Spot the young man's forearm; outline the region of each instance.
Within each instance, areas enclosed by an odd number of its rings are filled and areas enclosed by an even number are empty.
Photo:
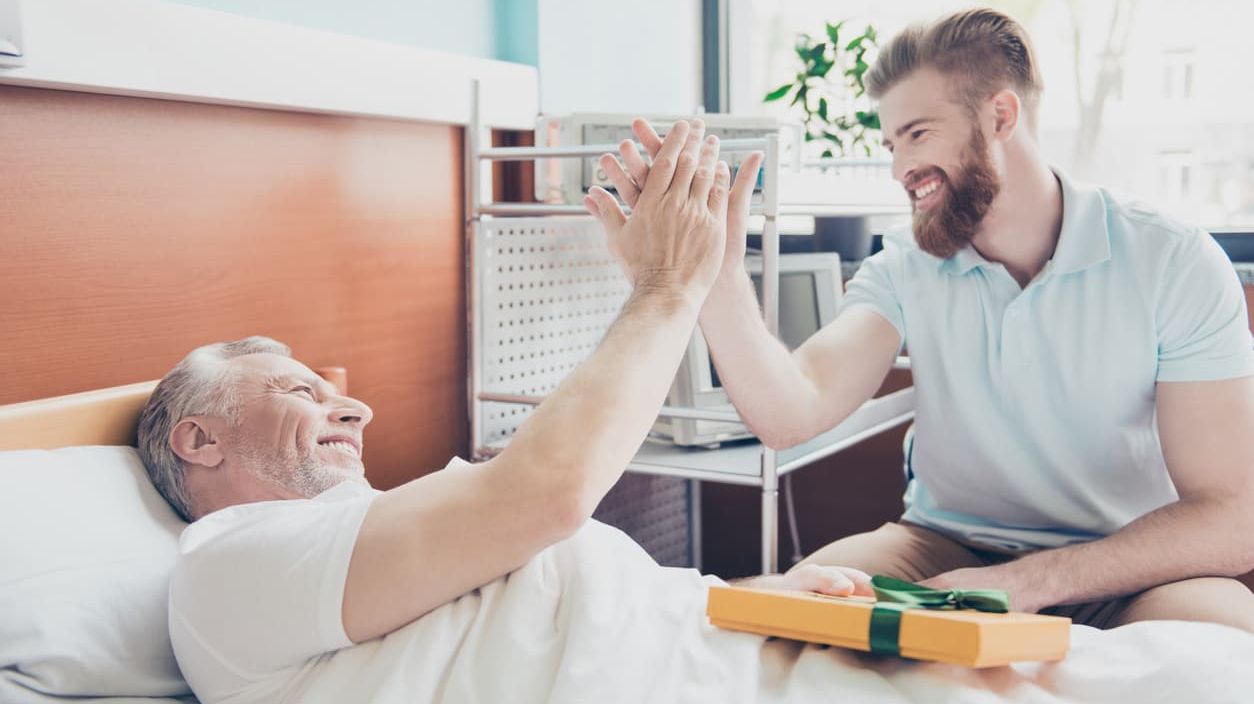
[[[819,393],[813,382],[806,377],[782,342],[770,334],[766,327],[753,285],[746,273],[724,271],[701,311],[699,321],[722,384],[749,429],[769,446],[782,447],[799,438],[811,437],[824,429],[813,426],[818,414]]]
[[[1022,606],[1034,610],[1054,605],[1084,603],[1137,592],[1158,585],[1199,576],[1238,576],[1254,568],[1254,523],[1246,501],[1233,497],[1199,497],[1180,500],[1145,515],[1108,537],[1088,543],[1039,552],[995,568],[1006,572],[1012,590],[1021,592],[1026,598]]]
[[[540,485],[550,487],[557,497],[574,490],[577,513],[588,515],[616,481],[644,439],[664,401],[697,318],[701,297],[678,286],[639,283],[619,316],[593,354],[577,367],[518,430],[501,457]]]

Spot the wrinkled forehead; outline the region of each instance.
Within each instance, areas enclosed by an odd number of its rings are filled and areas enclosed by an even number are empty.
[[[304,364],[290,357],[269,353],[256,353],[239,356],[228,360],[233,376],[241,387],[261,388],[274,385],[298,385],[303,384],[318,388],[323,386],[327,383]]]

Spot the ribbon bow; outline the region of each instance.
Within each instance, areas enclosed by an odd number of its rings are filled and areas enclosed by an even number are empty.
[[[877,575],[872,578],[872,587],[878,600],[931,609],[970,609],[995,613],[1005,613],[1009,611],[1009,596],[1004,590],[982,589],[965,590],[957,589],[942,590],[929,588],[910,582],[881,575]]]
[[[1006,591],[986,589],[968,590],[953,589],[947,590],[927,588],[917,584],[877,574],[872,579],[872,588],[878,600],[872,610],[869,634],[870,652],[900,655],[899,641],[901,612],[913,608],[938,609],[972,609],[985,612],[1004,613],[1009,612],[1009,597]]]

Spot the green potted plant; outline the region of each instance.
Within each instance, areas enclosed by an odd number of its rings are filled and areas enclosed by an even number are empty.
[[[864,77],[869,68],[868,55],[878,48],[876,29],[868,24],[860,34],[850,37],[844,22],[826,23],[824,35],[817,37],[800,33],[795,44],[795,52],[801,64],[793,79],[768,93],[763,102],[789,101],[789,108],[801,117],[805,143],[816,145],[806,150],[820,158],[872,156],[880,141],[880,119],[865,91]],[[814,248],[823,251],[836,251],[847,261],[859,260],[869,255],[872,237],[867,216],[815,217]]]
[[[790,105],[802,114],[805,142],[819,142],[823,148],[821,157],[853,156],[856,151],[870,157],[878,140],[880,127],[879,118],[866,95],[864,76],[869,67],[866,54],[878,48],[876,29],[868,24],[864,31],[842,44],[841,33],[846,22],[842,21],[835,24],[827,23],[825,35],[817,39],[805,33],[798,36],[795,51],[802,64],[794,78],[765,95],[764,103],[790,99]]]

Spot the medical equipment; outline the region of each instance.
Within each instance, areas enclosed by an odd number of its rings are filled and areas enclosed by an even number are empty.
[[[540,116],[536,123],[535,144],[541,147],[554,147],[601,144],[615,145],[625,139],[635,139],[631,127],[632,121],[641,115],[606,113],[577,113],[563,116]],[[565,159],[540,159],[536,161],[535,198],[542,202],[581,205],[584,196],[592,186],[600,186],[612,192],[616,189],[598,163],[599,155],[579,160]],[[707,134],[717,135],[721,139],[759,139],[771,134],[780,134],[781,123],[773,118],[733,116],[724,114],[703,114],[698,116],[705,122]],[[664,136],[667,127],[681,116],[644,116]],[[722,156],[731,168],[733,176],[748,152],[725,152]],[[760,203],[763,178],[760,173],[754,197]],[[793,134],[795,130],[783,134]]]
[[[779,262],[779,338],[793,351],[822,327],[836,317],[843,292],[840,258],[835,252],[780,254]],[[699,329],[692,335],[684,358],[674,380],[668,399],[669,405],[714,410],[734,411],[720,380],[704,338]],[[753,437],[742,423],[662,416],[655,424],[651,438],[685,446],[715,446],[723,442]],[[760,301],[762,297],[762,258],[755,254],[745,260]]]

